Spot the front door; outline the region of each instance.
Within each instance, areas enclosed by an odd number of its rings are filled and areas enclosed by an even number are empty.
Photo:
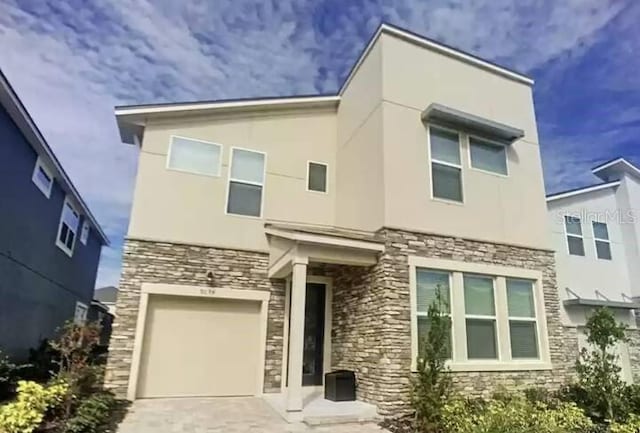
[[[325,302],[326,292],[324,284],[314,283],[307,283],[306,288],[305,315],[304,341],[303,352],[303,375],[302,382],[303,386],[323,385],[323,364],[325,315]]]

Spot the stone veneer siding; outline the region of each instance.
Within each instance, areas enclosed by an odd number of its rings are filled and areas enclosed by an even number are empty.
[[[271,280],[267,279],[268,255],[263,253],[137,240],[127,240],[124,247],[123,268],[116,306],[118,314],[113,326],[105,382],[106,386],[123,398],[126,394],[132,358],[141,287],[142,282],[193,285],[271,291],[269,304],[265,368],[265,392],[279,391],[281,378],[284,316],[284,280]],[[209,271],[214,274],[211,285],[207,275]]]
[[[393,415],[408,410],[411,355],[409,275],[408,256],[419,256],[508,266],[542,271],[543,275],[543,287],[552,371],[454,372],[454,386],[466,396],[486,396],[499,387],[511,388],[529,386],[557,388],[571,376],[578,351],[577,335],[575,329],[564,327],[560,320],[560,306],[556,280],[554,254],[549,251],[467,240],[458,238],[414,233],[383,228],[377,235],[386,244],[386,251],[380,256],[379,263],[369,268],[327,266],[322,270],[317,270],[333,277],[332,369],[355,369],[358,379],[357,395],[359,399],[376,404],[381,415]]]
[[[640,384],[640,329],[628,329],[626,332],[629,357],[631,373],[634,383]]]

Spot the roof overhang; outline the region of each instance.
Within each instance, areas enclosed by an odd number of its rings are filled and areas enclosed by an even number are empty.
[[[640,178],[640,169],[628,161],[624,158],[620,157],[597,166],[592,169],[592,173],[605,181],[619,180],[623,174],[628,174],[637,178]]]
[[[312,263],[326,263],[356,266],[371,266],[377,263],[379,254],[383,252],[385,248],[383,243],[374,241],[349,238],[320,233],[314,233],[268,227],[264,230],[269,240],[269,251],[270,257],[268,273],[269,278],[283,278],[291,273],[293,264],[297,262]]]
[[[69,198],[75,207],[80,209],[82,213],[89,221],[98,234],[104,244],[109,246],[109,240],[94,216],[58,160],[42,134],[10,84],[0,69],[0,103],[6,110],[25,138],[48,167],[54,172],[54,176]]]
[[[562,302],[565,307],[574,307],[578,306],[585,307],[605,307],[613,309],[619,309],[632,310],[640,308],[640,303],[635,302],[613,301],[612,300],[596,299],[575,298],[573,299],[567,299]]]
[[[604,190],[610,188],[614,188],[620,185],[620,181],[612,181],[614,182],[609,182],[580,188],[561,192],[552,194],[546,196],[546,201],[550,202],[561,199],[568,198],[598,191]]]
[[[503,142],[506,144],[510,144],[524,136],[524,130],[513,127],[468,113],[436,103],[432,103],[422,112],[421,116],[423,121],[433,122],[445,126],[450,126],[462,129],[468,132],[476,134]]]
[[[319,109],[336,109],[340,101],[340,96],[334,95],[320,95],[316,96],[276,97],[212,101],[122,106],[115,107],[115,114],[122,141],[128,144],[139,144],[142,140],[145,125],[150,120],[188,116],[199,116],[206,115],[244,113],[248,112],[255,113],[260,113],[294,109],[299,110],[306,109],[310,110]]]

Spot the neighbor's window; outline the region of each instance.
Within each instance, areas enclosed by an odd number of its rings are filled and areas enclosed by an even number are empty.
[[[256,217],[260,217],[262,213],[262,197],[264,184],[265,168],[265,154],[261,152],[232,148],[232,153],[228,191],[227,208],[227,213],[231,214]]]
[[[507,166],[506,147],[507,146],[474,137],[469,137],[471,167],[496,174],[507,175],[508,173]]]
[[[568,251],[570,255],[584,256],[585,254],[581,222],[580,218],[571,216],[564,216],[565,224],[565,228],[567,237]]]
[[[32,176],[32,181],[44,195],[48,198],[50,197],[53,184],[53,177],[51,173],[41,160],[39,157],[36,162]]]
[[[592,225],[595,243],[597,258],[607,260],[612,260],[610,240],[609,237],[607,224],[593,221]]]
[[[76,302],[76,304],[74,316],[74,323],[78,325],[83,325],[86,321],[88,309],[87,305],[84,304],[80,302]]]
[[[86,245],[88,240],[90,230],[90,226],[86,218],[82,225],[80,240],[83,245]]]
[[[489,276],[469,275],[464,275],[464,296],[467,342],[467,353],[468,359],[498,359],[498,354],[496,337],[496,313],[494,297],[494,278]]]
[[[57,246],[70,256],[72,256],[79,222],[79,215],[71,203],[66,199],[63,206],[60,220],[58,233],[56,241]]]
[[[462,181],[462,169],[460,155],[460,142],[458,133],[430,126],[429,131],[430,153],[431,160],[432,194],[434,198],[444,199],[459,202],[463,202]]]
[[[327,165],[325,164],[314,162],[308,162],[307,189],[310,191],[327,193]]]
[[[450,288],[451,274],[447,272],[424,269],[417,269],[416,274],[416,306],[417,326],[419,355],[423,353],[423,344],[428,335],[430,324],[428,313],[429,306],[437,299],[436,294],[439,289],[441,298],[445,304],[445,312],[450,318]],[[449,338],[449,358],[451,358],[451,335]]]
[[[538,349],[537,327],[534,294],[533,289],[533,282],[529,280],[513,279],[506,279],[511,354],[513,359],[535,359],[539,358]]]
[[[213,176],[220,176],[221,152],[221,145],[193,139],[172,136],[167,159],[167,168],[182,171]]]

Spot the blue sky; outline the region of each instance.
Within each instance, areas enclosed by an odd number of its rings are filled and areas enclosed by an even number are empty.
[[[381,19],[527,73],[536,79],[535,100],[547,190],[552,192],[596,182],[588,168],[619,155],[640,162],[640,4],[634,0],[433,0],[362,1],[334,0],[210,0],[114,0],[110,2],[83,0],[0,0],[0,66],[8,77],[112,241],[113,246],[104,250],[97,285],[118,284],[122,243],[127,228],[137,157],[136,148],[119,143],[113,112],[113,105],[139,103],[334,92]]]

